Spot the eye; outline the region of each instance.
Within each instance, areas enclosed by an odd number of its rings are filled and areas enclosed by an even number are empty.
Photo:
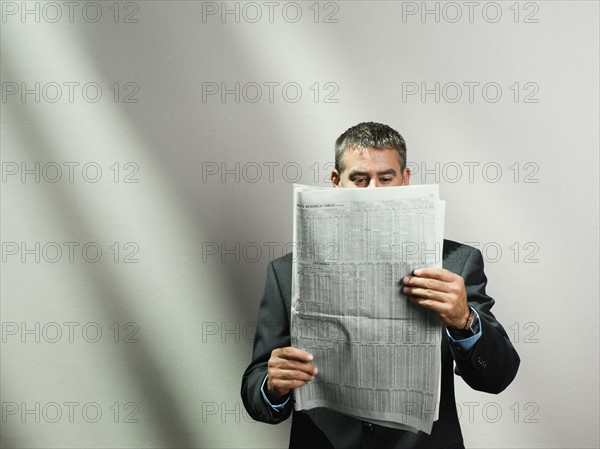
[[[393,181],[393,178],[391,177],[384,177],[379,180],[383,183],[388,183]]]
[[[366,177],[355,177],[351,180],[356,184],[363,184],[367,182],[367,181]]]

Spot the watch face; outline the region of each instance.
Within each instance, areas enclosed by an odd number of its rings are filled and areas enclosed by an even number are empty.
[[[469,329],[472,333],[474,335],[478,333],[479,331],[479,321],[476,317]]]

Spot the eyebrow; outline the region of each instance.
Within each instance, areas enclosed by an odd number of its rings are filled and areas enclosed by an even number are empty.
[[[396,176],[397,172],[393,169],[389,169],[377,172],[377,175],[380,176],[387,175],[391,175]],[[354,170],[349,173],[349,177],[358,176],[367,176],[370,174],[367,172],[355,170]]]

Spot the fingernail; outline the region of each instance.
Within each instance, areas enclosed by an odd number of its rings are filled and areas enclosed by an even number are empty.
[[[416,269],[412,272],[416,275],[419,275],[421,273],[421,269]]]
[[[318,373],[318,368],[315,367],[314,373],[313,377],[317,375],[316,374]]]
[[[409,278],[405,276],[406,277],[403,277],[401,282],[404,284],[408,283],[409,279]]]
[[[308,356],[308,361],[312,361],[313,360],[313,356],[314,355],[310,354]]]

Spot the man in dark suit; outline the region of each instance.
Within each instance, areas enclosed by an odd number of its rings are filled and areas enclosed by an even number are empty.
[[[486,282],[481,253],[475,248],[445,240],[443,251],[443,268],[422,268],[398,281],[403,284],[403,291],[415,305],[434,311],[444,325],[442,340],[442,373],[439,418],[434,424],[431,435],[398,430],[363,421],[323,408],[293,412],[290,448],[464,448],[454,397],[454,370],[474,389],[491,393],[499,393],[507,387],[516,375],[520,360],[507,335],[490,310],[495,301],[485,293]],[[266,285],[259,311],[252,361],[244,373],[242,384],[242,399],[249,414],[256,420],[276,424],[288,418],[293,409],[291,391],[314,379],[318,372],[318,360],[314,361],[311,354],[291,346],[289,322],[291,299],[292,259],[289,254],[271,262],[268,267]],[[411,171],[406,167],[406,145],[400,134],[386,125],[368,122],[353,126],[336,140],[336,164],[331,176],[334,187],[378,187],[408,185]]]

